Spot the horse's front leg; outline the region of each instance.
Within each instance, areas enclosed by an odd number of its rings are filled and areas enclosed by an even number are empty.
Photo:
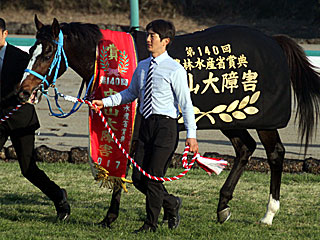
[[[113,190],[111,202],[109,208],[107,212],[107,214],[103,220],[98,224],[102,226],[102,227],[106,227],[111,228],[111,224],[118,218],[119,214],[120,204],[122,189],[121,187],[115,187]],[[130,150],[130,155],[133,159],[134,158],[136,146],[136,141],[132,141],[131,147]],[[130,165],[131,162],[129,160],[127,163],[126,173],[125,175],[126,177],[128,176],[128,172]]]
[[[119,214],[120,204],[122,188],[114,188],[113,190],[111,202],[109,208],[105,217],[99,224],[100,225],[103,227],[106,227],[111,228],[111,224],[118,218]]]
[[[228,206],[228,202],[232,199],[233,193],[239,179],[240,178],[249,159],[253,153],[256,147],[256,143],[250,135],[247,130],[222,130],[223,134],[229,138],[234,148],[236,153],[236,157],[234,160],[234,164],[228,176],[228,177],[220,191],[220,196],[217,211],[218,222],[223,223],[227,221],[231,215],[230,207]]]
[[[112,197],[111,202],[109,208],[105,217],[99,224],[100,226],[105,227],[111,228],[111,224],[118,218],[119,214],[120,204],[122,189],[121,187],[114,187],[113,191],[112,192]],[[125,176],[127,177],[130,163],[128,160],[126,171],[126,175]]]
[[[268,161],[271,171],[270,190],[269,199],[265,216],[260,220],[261,223],[269,225],[272,225],[272,222],[275,215],[279,210],[280,206],[280,190],[281,180],[283,168],[283,163],[285,152],[285,150],[277,130],[269,130],[267,131],[257,130],[260,139],[266,150]]]

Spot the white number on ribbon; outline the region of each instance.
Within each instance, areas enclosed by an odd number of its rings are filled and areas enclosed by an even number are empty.
[[[116,168],[117,170],[120,165],[120,161],[116,161],[117,165]]]

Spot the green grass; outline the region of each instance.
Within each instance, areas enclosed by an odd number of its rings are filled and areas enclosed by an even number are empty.
[[[320,239],[320,176],[308,174],[283,174],[280,211],[276,216],[271,227],[257,224],[258,220],[264,215],[269,193],[269,182],[270,174],[248,172],[244,173],[234,193],[234,198],[230,203],[232,215],[228,222],[223,225],[216,223],[216,211],[220,188],[227,177],[227,170],[218,176],[209,177],[203,170],[193,169],[183,179],[166,184],[168,191],[177,195],[183,199],[183,206],[181,210],[181,223],[178,229],[171,231],[165,226],[160,225],[157,233],[133,234],[131,233],[142,225],[145,215],[145,197],[132,186],[129,187],[129,193],[122,195],[120,216],[111,229],[105,229],[95,225],[104,218],[111,198],[111,192],[104,188],[99,188],[93,179],[88,164],[57,164],[39,163],[40,168],[44,170],[56,183],[67,189],[70,203],[72,208],[72,214],[68,223],[55,223],[55,210],[52,203],[36,188],[21,176],[18,162],[0,163],[0,239],[103,239],[230,239]],[[177,175],[182,169],[169,169],[168,176]]]

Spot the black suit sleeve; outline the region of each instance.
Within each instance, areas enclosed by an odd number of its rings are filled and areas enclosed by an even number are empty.
[[[24,71],[27,66],[29,59],[29,55],[25,52],[9,44],[8,43],[6,50],[4,58],[1,76],[1,107],[3,109],[16,106],[18,102],[16,95],[16,91],[24,73]]]
[[[14,108],[20,103],[18,100],[16,93],[17,88],[21,81],[29,60],[29,55],[25,52],[9,44],[8,43],[4,59],[1,78],[1,117],[5,116]],[[30,104],[24,104],[21,108],[10,117],[6,122],[11,130],[15,130],[25,128],[32,129],[36,129],[40,127],[39,122],[35,110],[34,106]]]

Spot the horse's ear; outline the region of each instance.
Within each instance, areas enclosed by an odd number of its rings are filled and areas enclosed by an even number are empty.
[[[34,19],[36,27],[38,31],[44,26],[43,23],[41,23],[38,19],[37,15],[35,13],[35,18]]]
[[[60,29],[60,25],[57,19],[55,18],[54,18],[51,28],[52,28],[52,32],[54,37],[58,37],[59,35]]]

